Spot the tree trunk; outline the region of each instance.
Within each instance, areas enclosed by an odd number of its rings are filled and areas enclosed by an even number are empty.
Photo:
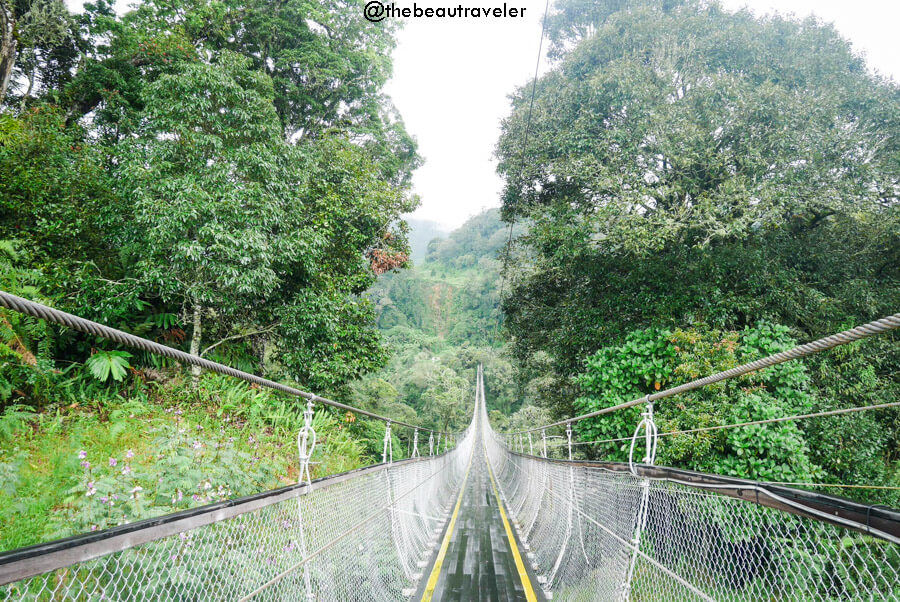
[[[15,65],[16,55],[16,48],[17,44],[15,26],[15,18],[13,12],[13,7],[7,7],[7,2],[0,2],[0,106],[4,101]]]
[[[264,334],[253,335],[250,339],[251,350],[257,361],[257,370],[260,375],[264,373],[265,358],[265,354],[267,342],[267,334],[263,333]]]
[[[200,349],[202,334],[202,306],[196,303],[193,308],[193,325],[191,342],[190,347],[190,355],[200,358]],[[195,388],[198,386],[200,374],[202,369],[196,365],[191,365],[192,383],[192,387]]]

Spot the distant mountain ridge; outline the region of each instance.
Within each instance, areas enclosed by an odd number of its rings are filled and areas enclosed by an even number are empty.
[[[423,261],[427,252],[428,245],[433,239],[447,236],[450,231],[448,228],[434,221],[411,218],[406,220],[410,228],[409,239],[411,250],[411,259],[416,263]]]

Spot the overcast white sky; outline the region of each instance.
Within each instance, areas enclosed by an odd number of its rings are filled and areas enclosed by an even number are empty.
[[[499,206],[502,183],[496,172],[492,155],[501,120],[509,111],[508,94],[533,77],[544,4],[543,0],[505,0],[511,6],[526,6],[525,19],[408,19],[394,54],[394,76],[387,89],[405,120],[408,129],[418,140],[420,153],[427,162],[414,175],[414,184],[423,201],[414,217],[436,221],[451,229],[485,208]],[[870,66],[900,81],[900,49],[897,26],[900,21],[900,1],[886,0],[722,0],[729,10],[747,6],[759,14],[776,11],[804,16],[812,13],[835,24],[837,29],[867,56]],[[502,5],[502,0],[416,0],[419,6],[457,6]],[[412,0],[394,0],[398,6],[412,6]],[[542,72],[547,65],[542,59]]]

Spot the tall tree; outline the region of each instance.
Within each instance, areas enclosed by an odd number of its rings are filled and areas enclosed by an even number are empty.
[[[70,14],[62,0],[0,0],[0,105],[7,101],[10,91],[18,87],[13,97],[23,102],[40,92],[59,89],[68,82],[84,42],[79,33],[76,19]]]
[[[147,87],[144,98],[146,109],[140,138],[123,143],[123,184],[131,186],[143,273],[152,286],[184,306],[193,325],[190,352],[199,356],[204,312],[215,312],[227,317],[240,313],[247,305],[266,298],[279,282],[273,265],[285,251],[297,254],[313,241],[294,211],[299,180],[298,163],[281,137],[272,101],[272,83],[265,75],[248,69],[249,61],[238,56],[223,54],[216,63],[186,62],[175,73],[163,75]]]
[[[831,27],[812,19],[801,22],[779,17],[759,19],[746,12],[728,13],[715,2],[646,0],[600,2],[593,11],[568,10],[584,3],[562,2],[551,24],[559,61],[539,82],[526,156],[521,155],[530,87],[520,91],[499,143],[500,171],[505,177],[504,217],[533,220],[533,227],[520,240],[520,262],[509,273],[515,284],[505,306],[516,355],[526,360],[540,350],[550,353],[561,375],[573,375],[587,355],[638,327],[703,322],[736,329],[765,317],[787,324],[808,336],[822,334],[841,325],[890,311],[900,289],[900,90],[895,83],[868,72],[863,61]]]
[[[16,91],[9,99],[31,98],[0,118],[0,170],[11,183],[0,190],[0,232],[26,241],[42,271],[51,272],[74,310],[128,328],[144,312],[180,313],[191,351],[199,355],[226,351],[234,345],[253,350],[260,368],[322,390],[339,387],[383,362],[386,356],[375,327],[373,306],[360,296],[379,274],[407,264],[406,226],[399,218],[417,205],[408,180],[419,160],[412,140],[382,89],[391,69],[392,25],[365,22],[354,2],[210,2],[197,0],[150,0],[119,16],[107,0],[88,3],[77,20],[58,10],[60,0],[24,0],[16,5]],[[79,61],[65,63],[54,24],[66,23],[73,35],[64,45]],[[32,215],[41,216],[34,228],[22,233],[20,225]],[[277,348],[279,362],[266,361]]]

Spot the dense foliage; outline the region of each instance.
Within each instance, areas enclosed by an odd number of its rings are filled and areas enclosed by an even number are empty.
[[[343,0],[232,1],[148,0],[119,15],[106,0],[85,4],[83,14],[71,14],[60,0],[2,0],[0,16],[0,288],[201,356],[344,400],[353,397],[348,383],[386,364],[388,350],[377,327],[375,307],[363,294],[381,274],[408,264],[407,228],[400,218],[419,203],[410,190],[410,175],[419,162],[415,144],[382,89],[392,71],[393,25],[366,21],[356,3]],[[190,381],[173,362],[0,310],[0,528],[5,549],[272,487],[297,475],[292,444],[305,405],[195,371]],[[382,430],[370,422],[320,410],[316,417],[324,461],[315,470],[320,475],[380,460]],[[406,445],[397,440],[395,457],[403,457]]]
[[[381,272],[405,265],[409,251],[400,215],[413,209],[417,201],[408,191],[410,173],[418,163],[414,144],[381,89],[391,71],[392,27],[365,21],[353,3],[291,0],[274,9],[266,2],[144,2],[118,17],[107,2],[86,5],[84,15],[57,14],[64,7],[36,0],[13,7],[23,22],[32,23],[39,9],[64,21],[81,57],[60,77],[57,62],[29,59],[25,46],[17,47],[5,108],[0,117],[0,240],[9,241],[37,285],[57,307],[181,345],[197,356],[245,356],[261,371],[323,391],[337,392],[348,382],[385,363],[371,305],[361,295]],[[105,344],[71,336],[54,340],[56,360],[85,361],[94,346],[102,351]]]
[[[764,323],[737,333],[717,332],[640,330],[632,332],[621,345],[603,348],[586,360],[585,373],[576,378],[585,396],[577,398],[575,405],[580,414],[633,399],[659,389],[791,348],[796,345],[786,328]],[[658,457],[660,464],[683,466],[702,471],[735,476],[753,475],[756,479],[772,481],[814,481],[824,475],[811,459],[811,452],[804,433],[796,423],[788,422],[675,436],[662,440]],[[816,401],[809,391],[809,377],[805,364],[793,362],[685,394],[669,402],[661,402],[656,417],[662,432],[774,418],[811,412]],[[630,436],[638,419],[639,408],[632,408],[608,418],[587,420],[576,425],[576,432],[584,440],[598,440]],[[598,444],[595,449],[616,459],[627,460],[628,442]]]
[[[67,401],[41,413],[24,404],[8,406],[0,415],[0,549],[5,550],[99,529],[295,483],[299,469],[296,451],[296,428],[302,421],[303,405],[223,376],[203,375],[197,388],[185,377],[170,378],[147,370],[143,377],[112,388],[69,374],[59,393]],[[318,435],[311,468],[314,478],[381,461],[383,426],[319,408],[312,424]],[[405,458],[407,446],[395,435],[394,458]]]
[[[606,405],[693,363],[707,361],[709,349],[680,344],[678,337],[687,335],[708,346],[727,339],[737,355],[704,365],[710,369],[768,350],[745,339],[760,328],[787,328],[792,340],[810,340],[896,311],[900,291],[900,87],[872,73],[833,28],[818,21],[727,12],[715,2],[639,0],[590,3],[568,0],[558,3],[549,24],[556,63],[539,79],[525,158],[521,154],[531,84],[518,92],[497,148],[505,183],[503,217],[530,221],[529,232],[516,240],[508,276],[514,285],[503,303],[513,354],[526,374],[551,374],[556,383],[542,400],[555,417]],[[755,478],[812,477],[820,467],[832,480],[877,483],[897,480],[897,412],[883,411],[755,433],[761,437],[783,431],[786,438],[772,449],[779,457],[748,464],[740,443],[721,435],[709,438],[710,450],[666,456],[672,462]],[[700,396],[662,403],[660,412],[676,412],[665,404],[683,404],[679,426],[803,409],[844,407],[899,399],[900,349],[895,336],[808,360],[803,368],[811,400],[790,399],[783,384],[748,380],[753,393],[711,392],[730,407],[707,416]],[[624,426],[611,419],[584,426],[583,437],[624,432]],[[611,370],[624,370],[632,381],[626,389],[600,387]],[[683,350],[670,356],[658,355],[675,344]],[[777,468],[796,455],[786,473]]]

